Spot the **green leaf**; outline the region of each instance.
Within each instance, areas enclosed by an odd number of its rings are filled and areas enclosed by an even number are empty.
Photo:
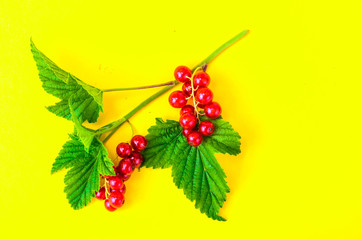
[[[115,175],[112,162],[108,157],[108,153],[106,149],[98,138],[94,138],[89,152],[85,151],[82,142],[76,137],[71,134],[71,140],[66,143],[63,147],[53,166],[52,172],[54,172],[64,168],[70,168],[70,169],[65,176],[64,181],[66,186],[64,190],[67,196],[68,201],[74,209],[79,209],[87,205],[95,195],[95,191],[98,191],[100,187],[100,175],[108,175],[112,176]],[[82,152],[82,145],[84,150]]]
[[[214,153],[219,152],[223,153],[236,154],[240,151],[240,136],[234,131],[229,123],[220,118],[212,121],[215,126],[215,131],[213,135],[209,137],[204,137],[203,143],[197,147],[192,147],[187,143],[186,139],[182,134],[182,129],[177,121],[168,120],[165,122],[160,119],[156,119],[156,124],[148,129],[149,133],[146,137],[148,141],[148,147],[142,152],[144,159],[143,166],[155,168],[166,168],[172,166],[172,174],[175,185],[183,190],[186,197],[195,202],[195,207],[212,219],[223,221],[226,220],[218,215],[220,209],[226,200],[226,193],[230,191],[225,180],[226,176],[216,159]]]
[[[229,122],[225,121],[221,118],[215,119],[209,119],[204,116],[200,120],[208,120],[212,122],[215,126],[215,130],[213,134],[209,137],[204,137],[204,144],[209,146],[216,152],[225,154],[226,153],[233,155],[237,155],[241,153],[240,147],[241,145],[240,139],[240,135],[234,130]]]
[[[67,169],[72,167],[79,161],[81,161],[85,159],[86,153],[84,150],[84,145],[80,142],[78,137],[74,135],[71,134],[69,135],[71,139],[64,144],[61,151],[59,152],[58,156],[53,164],[51,172],[52,174],[59,171],[63,169]]]
[[[62,100],[54,105],[47,107],[48,110],[58,116],[71,120],[71,115],[69,107],[69,100],[71,96],[73,99],[72,106],[80,122],[87,121],[91,123],[96,122],[99,116],[99,112],[103,110],[103,92],[100,90],[83,82],[76,77],[60,68],[40,51],[37,49],[32,40],[31,41],[31,50],[39,72],[39,77],[43,84],[43,87],[45,91]]]
[[[92,143],[94,138],[97,134],[95,130],[89,129],[83,126],[76,116],[76,114],[72,106],[73,100],[72,96],[69,100],[69,107],[73,122],[74,122],[75,130],[76,134],[79,138],[82,143],[83,143],[85,151],[88,152],[90,147]]]

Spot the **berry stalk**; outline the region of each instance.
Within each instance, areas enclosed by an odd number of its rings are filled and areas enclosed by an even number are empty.
[[[145,86],[138,87],[122,88],[105,89],[101,90],[104,92],[122,91],[133,90],[137,90],[153,88],[165,86],[171,86],[176,84],[176,81],[171,81],[164,83],[160,84]]]
[[[121,118],[109,124],[104,126],[97,130],[97,133],[101,134],[106,132],[111,131],[102,142],[106,143],[113,134],[130,118],[136,113],[151,102],[171,89],[180,83],[173,80],[174,84],[169,86],[167,86],[144,101],[131,111],[127,114]],[[198,67],[202,67],[205,71],[210,62],[213,60],[226,49],[233,44],[245,36],[250,30],[244,30],[222,45],[212,53],[199,64],[192,69],[193,73]]]

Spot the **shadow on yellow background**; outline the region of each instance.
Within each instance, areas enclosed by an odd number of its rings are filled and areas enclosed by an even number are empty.
[[[0,223],[1,235],[7,239],[33,238],[80,239],[122,238],[137,239],[362,239],[362,193],[361,132],[361,34],[361,1],[254,1],[156,2],[106,1],[90,3],[86,1],[12,1],[0,0],[0,79],[1,133],[0,148]],[[100,88],[127,87],[159,83],[171,80],[174,67],[181,64],[193,66],[203,59],[217,47],[243,29],[252,30],[248,36],[227,50],[211,64],[208,70],[212,80],[215,97],[223,106],[223,117],[230,122],[242,137],[242,154],[237,157],[218,154],[217,158],[225,170],[231,191],[221,214],[228,222],[212,221],[198,211],[173,184],[170,170],[158,170],[144,169],[134,175],[127,184],[126,204],[122,209],[113,213],[106,212],[101,201],[94,201],[83,210],[75,211],[70,208],[63,192],[63,172],[50,176],[51,165],[72,127],[71,123],[48,112],[44,107],[53,104],[56,99],[43,91],[30,51],[29,40],[31,35],[38,48],[63,68],[88,83]],[[119,118],[157,89],[140,92],[108,93],[104,98],[104,113],[94,128]],[[145,134],[156,118],[176,119],[179,111],[169,108],[166,94],[130,119],[138,134]],[[112,159],[116,143],[130,139],[130,130],[125,124],[107,144]]]

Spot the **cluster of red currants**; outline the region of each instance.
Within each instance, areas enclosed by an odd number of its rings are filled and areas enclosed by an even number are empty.
[[[195,147],[201,144],[204,136],[211,136],[215,129],[214,124],[210,121],[204,121],[200,122],[199,117],[199,109],[203,109],[203,114],[210,119],[217,119],[221,114],[221,107],[217,102],[213,102],[213,93],[208,87],[210,83],[210,76],[199,68],[194,71],[194,74],[187,66],[180,66],[175,69],[174,76],[177,81],[183,83],[182,90],[172,92],[169,97],[169,102],[172,107],[177,108],[181,108],[179,122],[183,130],[183,134],[187,139],[188,144]],[[191,97],[193,101],[193,105],[187,105],[187,102]]]
[[[117,167],[113,166],[116,176],[103,176],[104,180],[104,185],[96,194],[96,198],[101,200],[105,200],[104,204],[106,209],[110,211],[114,211],[119,208],[124,204],[124,195],[126,191],[126,187],[124,182],[128,180],[135,169],[140,167],[143,161],[143,157],[140,151],[144,150],[147,145],[147,141],[145,137],[140,135],[135,135],[131,140],[131,144],[125,143],[121,143],[117,145],[116,151],[118,156],[123,159],[119,163]]]

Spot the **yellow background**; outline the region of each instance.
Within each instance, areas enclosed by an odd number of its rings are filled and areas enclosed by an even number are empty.
[[[361,72],[361,1],[200,1],[30,1],[0,0],[0,157],[0,235],[9,239],[27,239],[51,237],[57,239],[315,239],[362,239]],[[127,183],[126,205],[120,210],[113,213],[106,212],[101,201],[94,201],[83,210],[75,211],[70,208],[63,192],[63,172],[50,176],[51,165],[72,127],[72,123],[49,113],[44,107],[52,104],[57,100],[43,91],[30,51],[29,40],[32,35],[36,46],[60,66],[86,82],[100,88],[127,87],[159,83],[172,80],[173,69],[180,64],[194,66],[220,45],[243,29],[251,29],[250,34],[216,59],[209,67],[215,99],[223,105],[223,115],[242,136],[242,154],[236,157],[218,154],[217,158],[226,172],[231,192],[220,214],[229,220],[225,222],[212,221],[198,211],[173,184],[170,170],[157,170],[145,169],[136,173]],[[108,93],[104,96],[104,112],[95,127],[101,126],[122,116],[157,89],[136,92]],[[165,94],[131,119],[138,134],[146,134],[155,117],[177,119],[178,111],[170,107]],[[114,148],[118,142],[130,140],[130,129],[126,124],[107,144],[111,158],[115,156]]]

